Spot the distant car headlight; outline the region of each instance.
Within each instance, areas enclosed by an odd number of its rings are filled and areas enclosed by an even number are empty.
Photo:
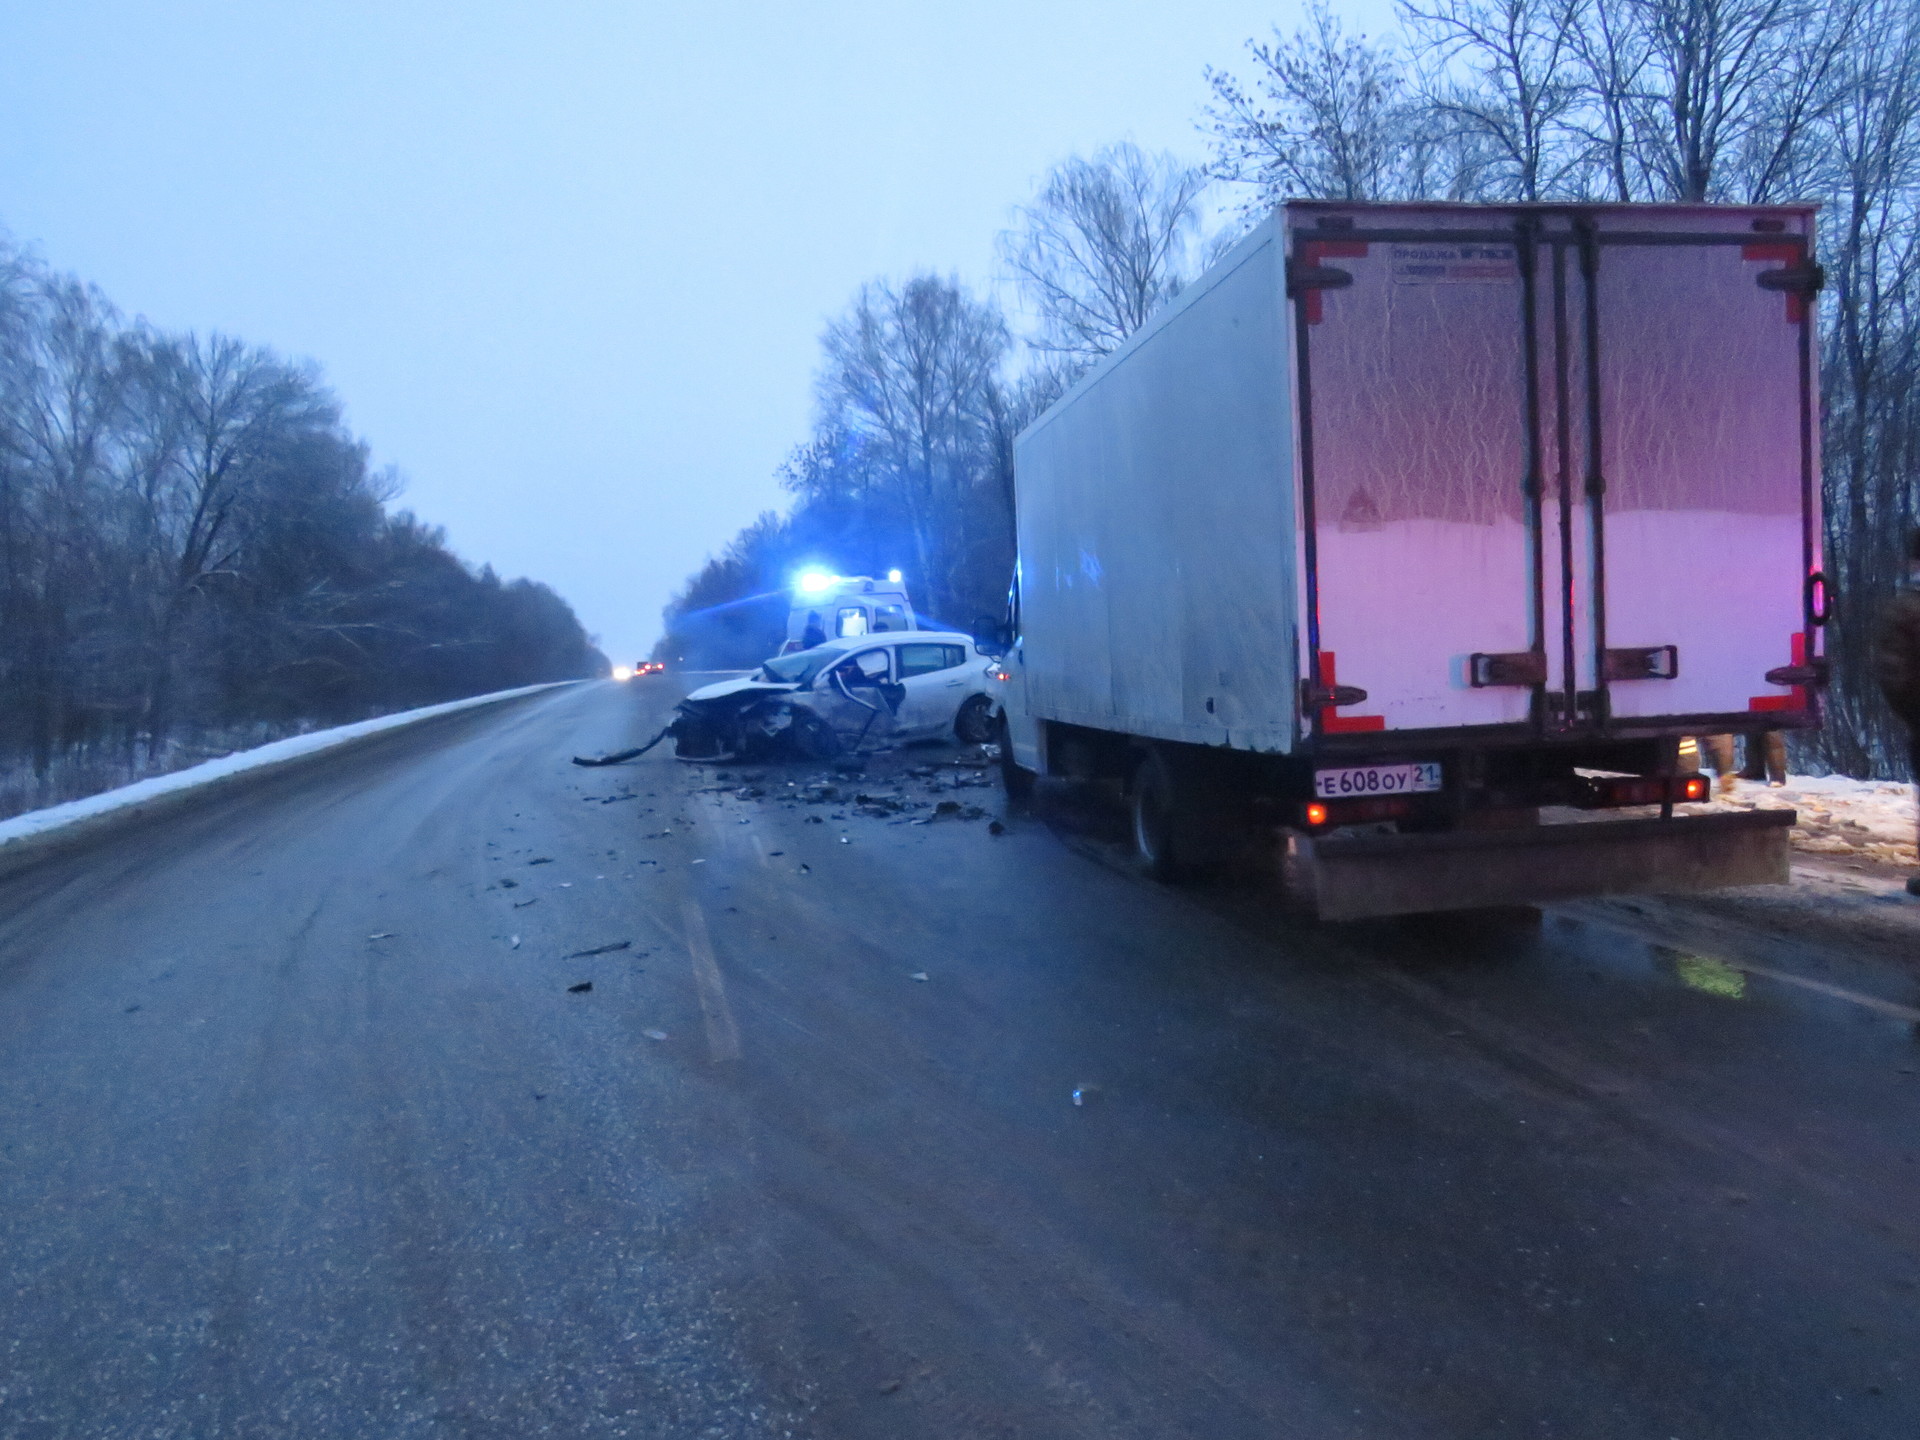
[[[623,682],[633,678],[634,672],[625,666],[615,666],[612,670],[612,680]]]

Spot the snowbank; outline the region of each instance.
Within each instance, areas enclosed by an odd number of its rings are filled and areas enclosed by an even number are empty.
[[[1713,805],[1683,807],[1691,813],[1730,809],[1792,809],[1798,811],[1798,824],[1790,833],[1794,848],[1811,853],[1858,857],[1910,868],[1920,861],[1916,851],[1916,804],[1913,786],[1894,782],[1858,780],[1840,776],[1806,777],[1789,775],[1787,785],[1775,789],[1762,782],[1740,780],[1732,794],[1718,797]]]
[[[354,724],[299,735],[78,800],[19,815],[0,823],[0,874],[31,852],[37,854],[50,844],[90,835],[102,828],[184,802],[192,793],[231,783],[371,736],[440,716],[580,682],[562,681],[519,688],[405,711]]]

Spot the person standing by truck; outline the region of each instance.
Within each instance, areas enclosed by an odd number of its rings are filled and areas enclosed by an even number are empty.
[[[1909,730],[1909,765],[1920,795],[1920,530],[1915,530],[1909,538],[1908,584],[1894,594],[1880,620],[1875,653],[1876,675],[1890,707]],[[1920,872],[1907,881],[1907,893],[1920,897]],[[1920,823],[1915,830],[1920,837]]]

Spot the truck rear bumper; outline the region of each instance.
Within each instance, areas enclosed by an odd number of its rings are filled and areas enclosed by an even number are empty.
[[[1655,819],[1603,820],[1503,830],[1401,835],[1339,834],[1299,841],[1299,875],[1321,919],[1338,920],[1544,902],[1616,893],[1693,891],[1744,885],[1788,882],[1788,833],[1797,816],[1789,809]]]

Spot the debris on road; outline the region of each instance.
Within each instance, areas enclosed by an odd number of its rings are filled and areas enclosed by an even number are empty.
[[[643,748],[635,748],[597,757],[573,756],[572,763],[577,766],[588,767],[604,767],[623,763],[636,758],[643,753]]]
[[[375,941],[390,938],[395,938],[396,932],[378,932],[368,936],[369,941]]]
[[[520,902],[513,902],[512,908],[526,908],[532,905],[539,903],[539,897],[536,897]]]
[[[634,748],[596,757],[573,756],[571,761],[576,766],[596,768],[622,764],[644,755],[674,731],[674,725],[669,725],[644,744]]]
[[[510,878],[504,877],[497,883],[497,888],[506,889],[518,888],[519,882]]]
[[[1071,1096],[1073,1105],[1077,1107],[1083,1107],[1096,1102],[1102,1097],[1102,1092],[1099,1086],[1093,1085],[1082,1085],[1074,1088]]]
[[[997,836],[1004,834],[1007,828],[1002,821],[995,819],[990,821],[987,828],[990,835]]]
[[[633,943],[629,938],[573,953],[565,957],[569,959],[590,957],[629,949]]]
[[[567,987],[567,993],[572,994],[577,994],[590,992],[594,989],[592,981],[584,981]]]
[[[537,857],[525,862],[530,866],[536,866],[554,863],[553,857]]]
[[[913,972],[910,977],[913,981],[920,982],[926,982],[930,979],[927,972],[921,972]]]
[[[666,1041],[669,1037],[668,1033],[654,1028],[643,1031],[643,1035],[650,1040],[658,1042]]]
[[[513,935],[510,940],[510,948],[517,950],[522,944],[520,935]]]

